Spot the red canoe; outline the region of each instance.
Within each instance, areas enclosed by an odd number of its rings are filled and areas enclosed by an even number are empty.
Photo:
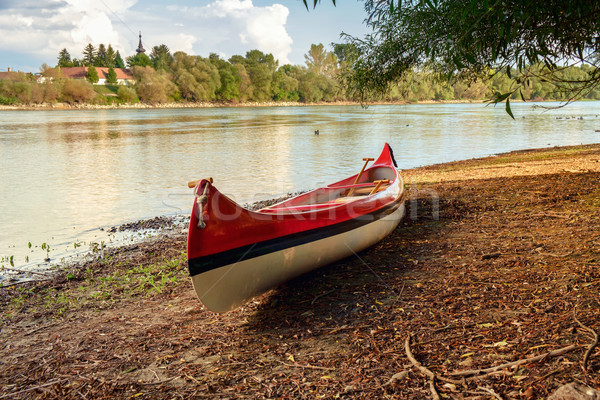
[[[197,296],[209,310],[220,312],[232,310],[254,297],[294,277],[341,259],[375,244],[393,231],[405,213],[403,182],[397,171],[391,148],[386,144],[379,158],[368,168],[353,176],[254,212],[243,208],[217,190],[210,180],[200,180],[195,186],[196,199],[191,216],[187,248],[189,270]],[[374,159],[363,159],[368,162]]]

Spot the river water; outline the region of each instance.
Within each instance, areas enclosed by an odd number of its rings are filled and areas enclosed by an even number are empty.
[[[186,181],[212,176],[219,189],[243,204],[318,186],[344,177],[360,169],[362,157],[377,157],[385,141],[390,143],[401,169],[468,158],[479,157],[517,149],[583,144],[600,142],[600,102],[581,102],[550,111],[532,107],[531,103],[512,105],[515,121],[502,108],[476,104],[392,105],[372,106],[366,109],[356,106],[327,106],[242,108],[0,111],[0,267],[23,269],[48,266],[43,260],[49,255],[52,262],[89,248],[91,244],[111,241],[104,229],[126,222],[162,215],[188,214],[193,202],[192,190],[187,188]]]

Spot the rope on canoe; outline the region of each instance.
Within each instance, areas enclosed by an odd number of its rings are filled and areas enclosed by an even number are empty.
[[[201,229],[205,228],[206,225],[203,219],[203,211],[204,205],[208,202],[208,198],[207,194],[209,185],[210,183],[207,181],[204,187],[204,190],[202,195],[198,195],[197,191],[196,193],[195,191],[196,203],[197,203],[199,208],[198,217],[198,222],[197,226]]]

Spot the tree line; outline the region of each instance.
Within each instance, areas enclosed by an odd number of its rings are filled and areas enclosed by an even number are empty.
[[[41,80],[25,74],[14,74],[8,79],[0,80],[0,104],[30,104],[64,102],[69,103],[116,104],[141,102],[151,104],[174,102],[211,102],[233,104],[252,102],[297,102],[306,103],[352,101],[363,101],[346,78],[359,56],[356,47],[349,43],[332,43],[330,51],[322,44],[313,44],[305,56],[305,65],[280,65],[273,55],[254,50],[225,59],[214,53],[206,57],[190,55],[180,51],[172,53],[166,45],[154,46],[149,55],[142,53],[123,58],[111,45],[86,46],[80,59],[72,58],[67,49],[60,50],[56,67],[42,65]],[[408,71],[386,91],[370,97],[369,101],[410,102],[421,101],[476,101],[488,99],[495,93],[512,93],[513,98],[528,100],[562,100],[566,98],[566,88],[544,80],[544,64],[529,65],[526,71],[488,70],[485,78],[473,79],[458,73],[450,80],[439,80],[434,72],[423,68]],[[561,71],[565,82],[575,82],[596,73],[596,69],[588,65],[567,67]],[[87,81],[68,79],[61,75],[61,67],[87,66]],[[131,85],[116,85],[115,68],[122,68],[126,66],[131,70],[135,83]],[[109,67],[108,86],[91,85],[99,81],[95,67]],[[523,74],[525,83],[518,92],[511,89],[516,75]],[[586,93],[587,99],[600,99],[600,88]]]

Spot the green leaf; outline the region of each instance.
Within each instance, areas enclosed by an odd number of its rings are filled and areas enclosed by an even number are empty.
[[[496,98],[495,103],[497,103],[501,102],[509,97],[512,93],[510,92],[502,94],[499,93],[496,93]]]
[[[465,53],[465,58],[472,64],[476,64],[477,62],[476,58],[471,54],[467,53],[466,55]]]
[[[525,102],[526,101],[523,94],[521,89],[519,89],[519,93],[522,100],[523,101]]]
[[[515,118],[512,112],[510,105],[510,100],[507,96],[506,101],[506,111],[511,117],[514,121]]]

